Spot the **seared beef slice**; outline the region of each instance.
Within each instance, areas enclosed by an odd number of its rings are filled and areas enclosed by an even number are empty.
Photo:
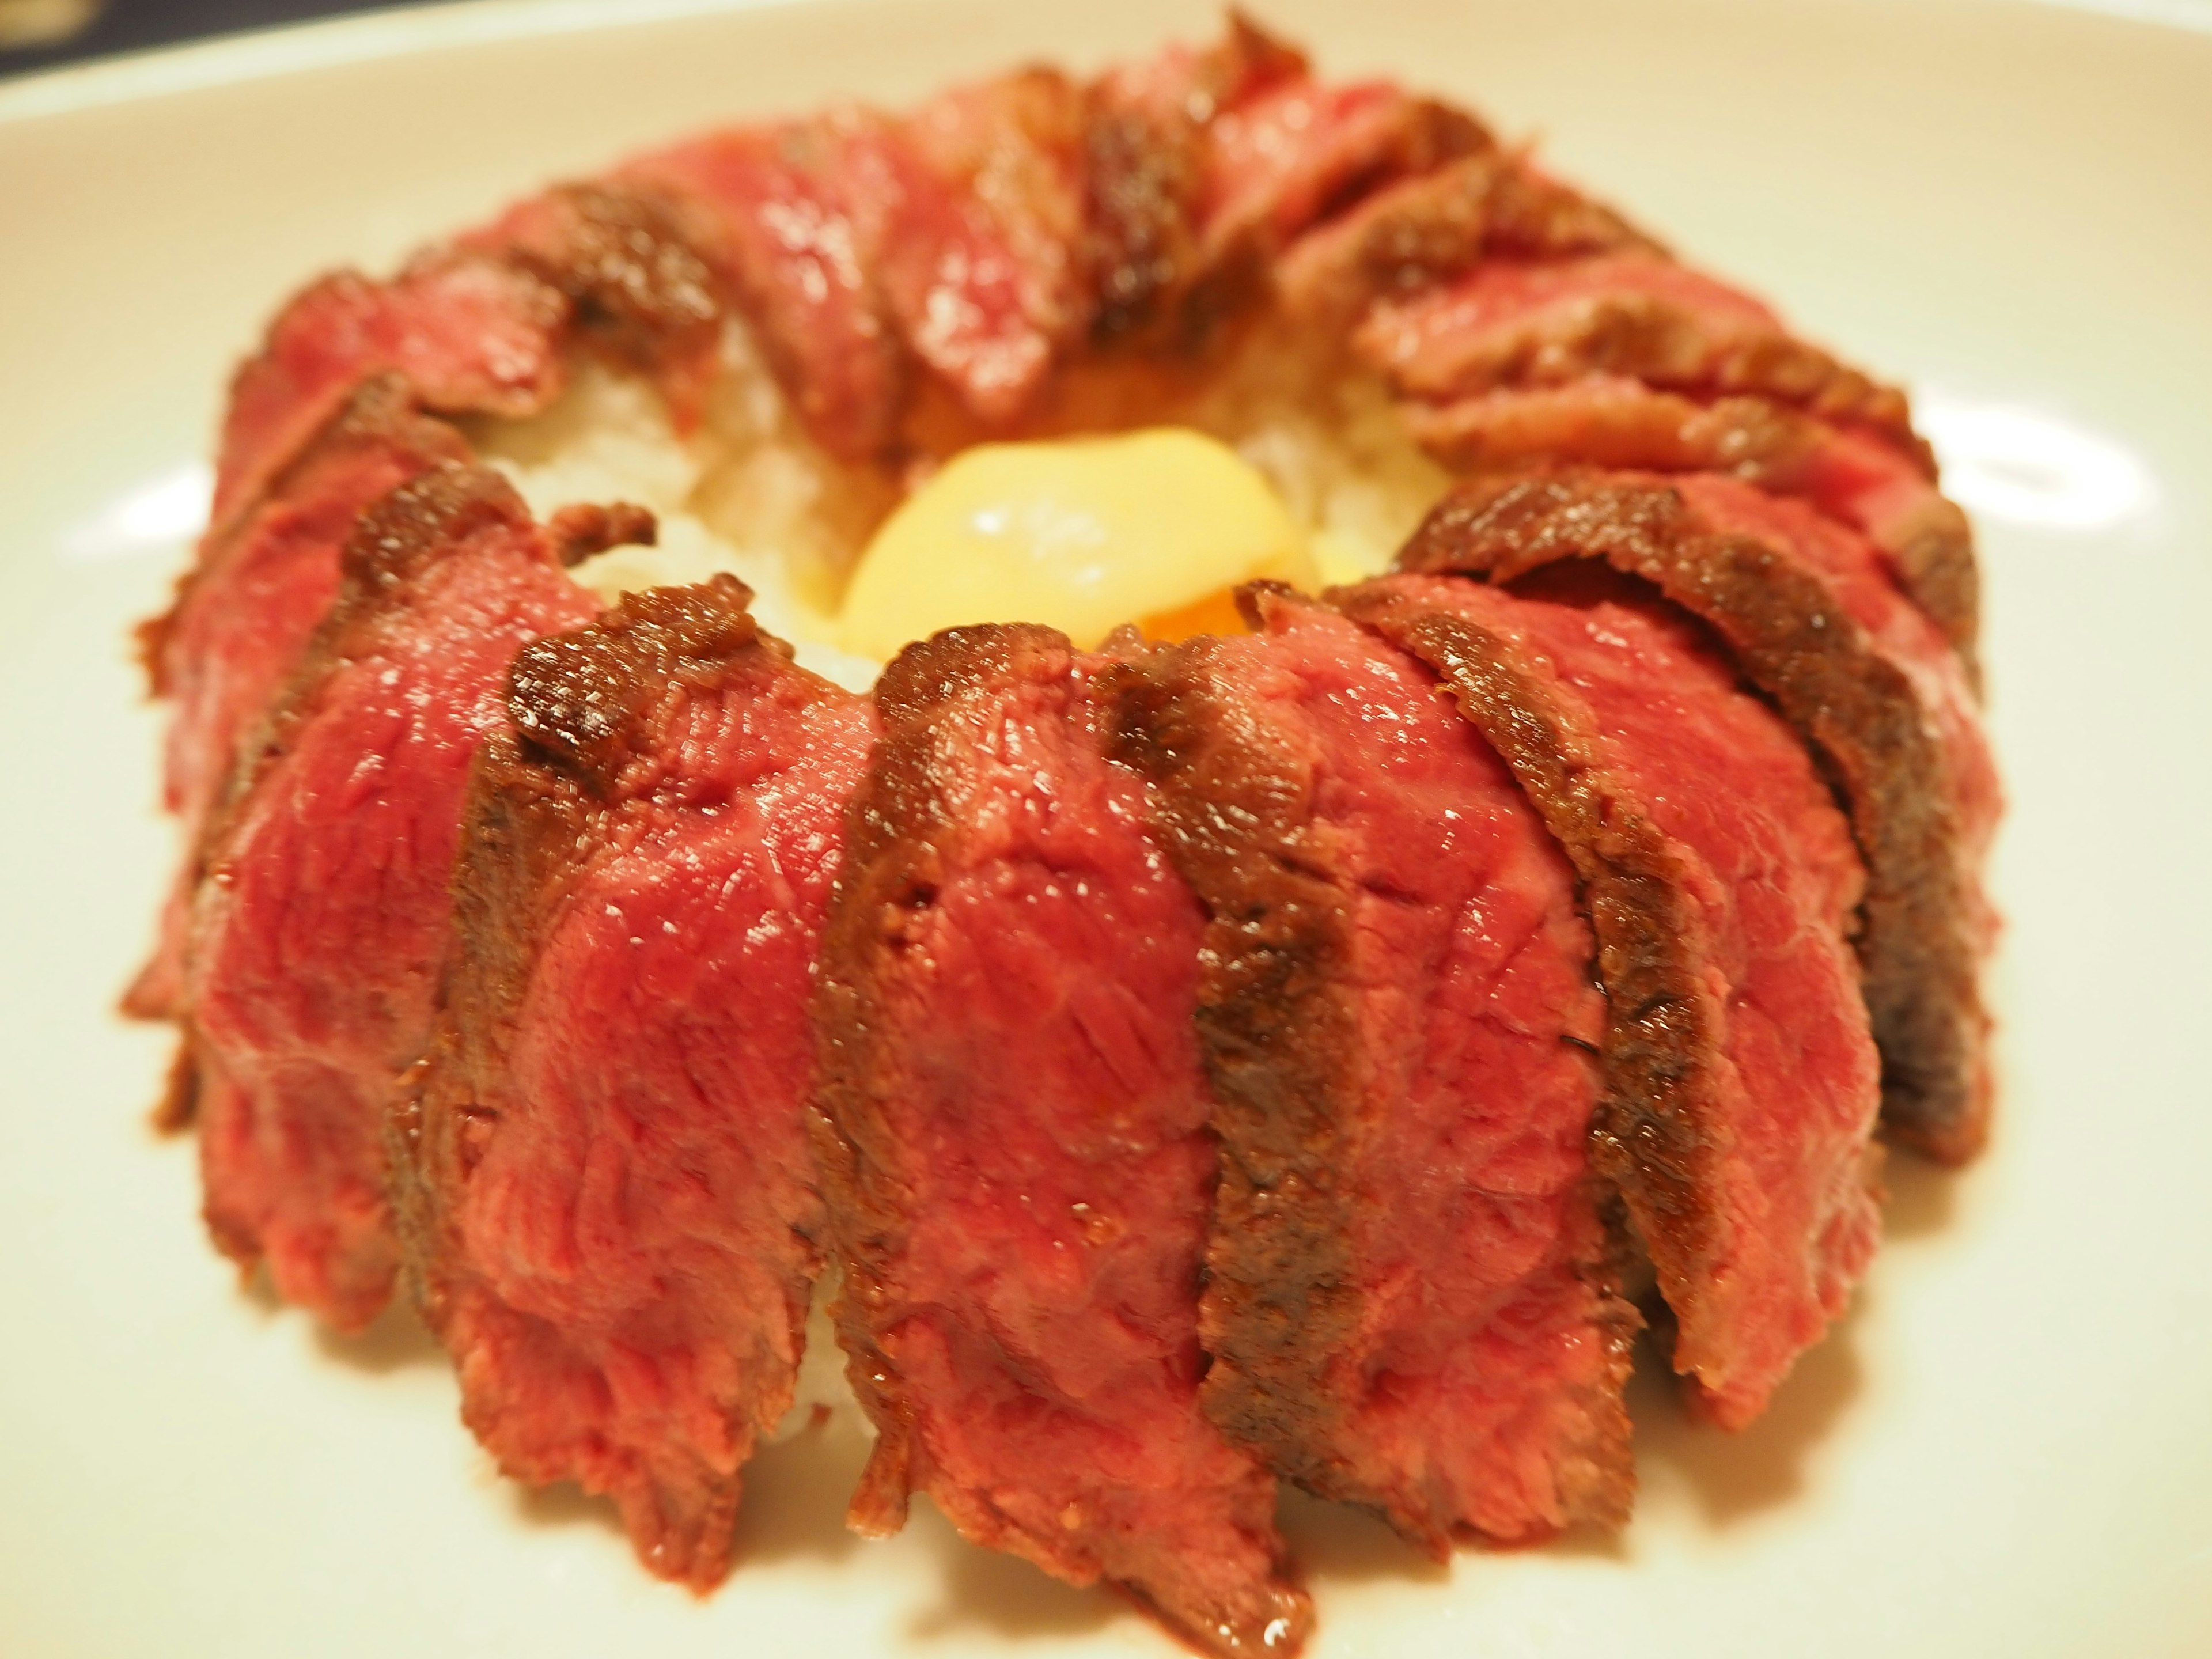
[[[557,333],[564,319],[562,296],[533,276],[499,259],[432,251],[389,281],[374,281],[348,271],[328,276],[295,295],[271,321],[259,351],[240,367],[231,384],[222,431],[212,516],[218,534],[260,495],[267,483],[362,385],[382,375],[395,376],[414,405],[444,412],[524,416],[545,407],[564,382]]]
[[[1433,665],[1516,775],[1581,874],[1609,1006],[1603,1052],[1605,1090],[1593,1163],[1618,1185],[1680,1328],[1674,1358],[1715,1419],[1734,1427],[1754,1418],[1795,1358],[1841,1311],[1879,1240],[1870,1136],[1878,1103],[1878,1066],[1845,933],[1863,883],[1848,830],[1796,737],[1669,607],[1599,594],[1582,604],[1536,600],[1457,579],[1397,576],[1339,592],[1340,605]]]
[[[1212,1652],[1289,1651],[1304,1635],[1310,1609],[1285,1574],[1268,1474],[1224,1441],[1199,1410],[1198,1278],[1217,1168],[1193,1019],[1202,920],[1196,903],[1147,835],[1140,781],[1104,758],[1085,659],[1052,629],[1020,626],[958,629],[906,649],[878,686],[884,737],[854,813],[852,840],[825,939],[819,1003],[824,1182],[845,1282],[838,1316],[854,1386],[881,1434],[854,1517],[876,1532],[900,1525],[908,1490],[925,1490],[968,1538],[1012,1552],[1075,1583],[1108,1578],[1148,1602],[1184,1637]]]
[[[1971,678],[1977,675],[1979,589],[1971,528],[1961,510],[1938,492],[1925,447],[1859,422],[1823,419],[1763,397],[1729,395],[1696,398],[1615,376],[1595,375],[1564,385],[1495,390],[1439,405],[1403,404],[1409,431],[1445,465],[1465,471],[1567,463],[1667,472],[1724,473],[1747,480],[1771,494],[1802,498],[1831,518],[1864,534],[1880,550],[1903,587],[1960,654]]]
[[[1121,750],[1152,780],[1170,847],[1208,911],[1197,1021],[1219,1107],[1224,1170],[1201,1328],[1213,1361],[1203,1396],[1213,1420],[1311,1491],[1377,1507],[1403,1532],[1441,1555],[1456,1533],[1529,1540],[1574,1522],[1625,1520],[1633,1481],[1621,1392],[1636,1315],[1617,1295],[1585,1157],[1605,1012],[1571,868],[1498,758],[1420,665],[1333,612],[1282,593],[1259,593],[1261,634],[1160,649],[1118,676]]]
[[[1648,581],[1711,625],[1737,663],[1824,759],[1844,799],[1869,874],[1859,950],[1875,1037],[1884,1058],[1884,1118],[1898,1137],[1954,1161],[1977,1151],[1985,1135],[1990,1091],[1978,970],[1993,931],[1980,872],[2001,802],[1992,758],[1962,666],[1937,629],[1905,599],[1867,539],[1797,501],[1771,497],[1734,478],[1701,473],[1668,478],[1575,469],[1464,489],[1432,514],[1401,556],[1407,569],[1462,571],[1509,582],[1559,562],[1595,558]]]
[[[845,115],[714,133],[629,163],[615,179],[617,188],[663,195],[677,204],[690,244],[702,251],[721,290],[733,296],[804,428],[830,454],[849,462],[872,459],[890,442],[899,412],[905,369],[880,288],[880,188],[860,167],[861,137],[879,125],[878,118],[853,111]]]
[[[398,1256],[386,1210],[381,1125],[396,1076],[422,1054],[447,938],[450,876],[470,757],[478,740],[506,722],[500,689],[513,653],[529,640],[587,617],[593,603],[566,579],[514,490],[489,471],[442,462],[370,507],[345,547],[339,593],[277,706],[243,779],[210,830],[190,940],[187,1000],[200,1095],[206,1217],[220,1246],[244,1264],[265,1258],[277,1291],[346,1329],[365,1323],[386,1301]]]
[[[1629,376],[1651,386],[1767,397],[1830,418],[1862,420],[1912,441],[1904,397],[1791,336],[1765,306],[1727,285],[1648,252],[1574,258],[1490,258],[1449,284],[1375,307],[1356,333],[1355,349],[1407,394],[1439,402],[1502,387],[1563,385],[1595,374]]]
[[[656,1571],[705,1588],[726,1571],[743,1463],[789,1405],[820,1249],[805,1109],[814,1070],[805,1005],[846,805],[868,751],[868,705],[792,664],[787,648],[756,631],[742,586],[726,576],[708,586],[634,593],[590,627],[532,645],[515,662],[508,705],[518,729],[488,744],[474,775],[456,886],[457,951],[431,1060],[392,1122],[401,1219],[422,1308],[459,1366],[465,1419],[511,1475],[535,1484],[568,1479],[616,1498],[641,1559]]]
[[[414,411],[406,384],[389,374],[366,383],[255,499],[204,538],[168,612],[141,629],[153,688],[175,704],[164,746],[164,800],[181,821],[186,852],[164,915],[156,955],[131,989],[125,1006],[141,1018],[173,1018],[181,1015],[190,911],[204,872],[204,835],[236,775],[240,757],[301,663],[340,586],[341,552],[362,514],[380,499],[438,463],[464,459],[466,449],[457,429]]]

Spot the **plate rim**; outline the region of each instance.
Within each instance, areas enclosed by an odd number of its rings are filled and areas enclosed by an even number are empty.
[[[781,10],[835,3],[835,0],[431,0],[420,3],[224,33],[209,39],[166,45],[0,79],[0,130],[30,121],[432,50],[542,38],[714,15]],[[2212,38],[2212,0],[1983,0],[1989,9],[2028,7],[2114,22]]]

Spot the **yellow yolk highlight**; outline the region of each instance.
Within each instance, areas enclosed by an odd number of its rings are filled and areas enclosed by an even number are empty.
[[[981,445],[957,453],[889,516],[862,555],[848,586],[839,623],[840,644],[853,653],[886,659],[907,642],[950,627],[988,622],[1037,622],[1061,629],[1080,647],[1094,647],[1117,626],[1135,621],[1157,637],[1242,629],[1228,592],[1241,582],[1264,577],[1311,589],[1318,574],[1300,529],[1264,477],[1223,442],[1188,428],[1160,428],[1104,437]]]

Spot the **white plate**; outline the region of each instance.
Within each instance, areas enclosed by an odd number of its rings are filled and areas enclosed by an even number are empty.
[[[2212,1100],[2203,1035],[2212,1029],[2212,9],[2151,0],[2175,28],[2028,4],[1475,0],[1268,4],[1332,72],[1388,71],[1469,100],[1699,258],[1772,295],[1813,332],[1916,386],[1984,539],[1995,721],[2014,803],[1997,867],[2010,927],[1997,978],[2006,1084],[1996,1149],[1955,1179],[1899,1160],[1890,1244],[1850,1316],[1753,1431],[1735,1439],[1683,1425],[1655,1385],[1638,1385],[1642,1504],[1625,1536],[1425,1566],[1366,1521],[1291,1504],[1322,1615],[1316,1659],[1369,1654],[1742,1656],[2212,1654]],[[752,9],[501,4],[372,18],[0,85],[0,713],[6,732],[0,890],[0,1651],[7,1655],[777,1654],[1167,1654],[1167,1643],[1119,1605],[961,1544],[928,1512],[892,1543],[862,1545],[836,1524],[858,1449],[839,1436],[773,1450],[755,1468],[737,1576],[705,1602],[648,1580],[599,1506],[501,1484],[458,1425],[444,1363],[402,1316],[348,1344],[240,1289],[200,1237],[191,1152],[144,1129],[167,1040],[108,1012],[149,933],[172,845],[152,807],[156,729],[125,656],[125,626],[161,603],[225,372],[283,292],[335,261],[381,262],[541,181],[722,117],[808,106],[835,92],[897,100],[1032,54],[1093,64],[1213,21],[1175,0],[1097,0],[1076,6],[917,0]]]

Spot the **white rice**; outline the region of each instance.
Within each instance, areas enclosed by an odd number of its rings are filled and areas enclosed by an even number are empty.
[[[846,1356],[838,1340],[831,1310],[842,1279],[834,1266],[823,1273],[816,1283],[805,1334],[805,1349],[795,1380],[793,1400],[767,1442],[779,1443],[826,1424],[873,1440],[877,1431],[850,1387],[846,1369]]]
[[[761,625],[793,642],[802,664],[853,690],[866,690],[882,665],[836,647],[835,610],[853,564],[897,498],[896,489],[872,471],[837,463],[805,437],[743,328],[731,327],[723,372],[697,432],[679,437],[657,395],[645,382],[588,364],[550,410],[527,421],[478,422],[473,431],[482,454],[509,476],[540,519],[570,503],[626,501],[650,508],[659,520],[659,546],[615,548],[578,566],[575,577],[611,602],[626,590],[696,582],[727,570],[751,586]],[[1414,447],[1378,384],[1315,359],[1282,333],[1256,334],[1197,395],[1148,416],[1147,423],[1191,425],[1224,440],[1270,480],[1307,534],[1325,577],[1340,582],[1379,571],[1449,483],[1448,476]]]

